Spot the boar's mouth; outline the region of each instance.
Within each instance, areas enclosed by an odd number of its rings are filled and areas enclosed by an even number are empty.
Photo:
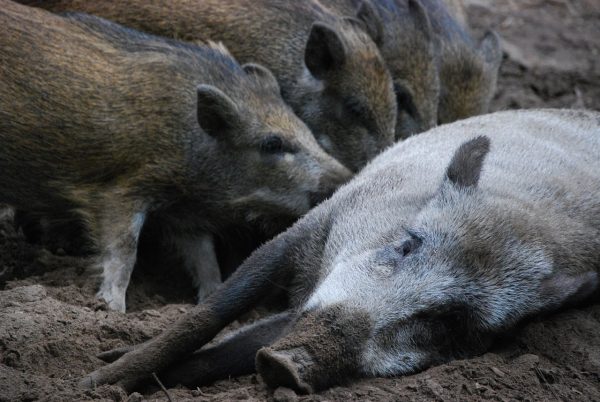
[[[371,330],[371,326],[367,314],[334,306],[325,310],[303,313],[287,334],[270,346],[260,349],[256,356],[256,369],[268,386],[273,388],[284,386],[292,389],[299,393],[311,393],[343,382],[357,375],[361,353]]]

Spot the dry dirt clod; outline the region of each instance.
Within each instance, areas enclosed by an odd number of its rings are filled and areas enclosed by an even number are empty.
[[[524,354],[514,359],[513,363],[517,365],[524,365],[530,367],[528,368],[532,368],[536,367],[539,362],[539,356],[534,354]]]
[[[140,393],[136,392],[134,392],[127,398],[126,402],[141,402],[143,401],[143,397]]]

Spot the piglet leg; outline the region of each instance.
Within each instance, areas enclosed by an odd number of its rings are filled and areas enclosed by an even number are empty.
[[[97,245],[100,251],[99,262],[103,277],[102,283],[97,295],[107,303],[109,308],[116,311],[125,312],[125,295],[135,263],[139,235],[145,219],[145,213],[141,207],[120,198],[111,198],[110,202],[106,203],[102,211],[92,216],[92,237],[97,240]]]

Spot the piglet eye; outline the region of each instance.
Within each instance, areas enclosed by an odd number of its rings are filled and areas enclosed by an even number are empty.
[[[283,151],[283,141],[280,136],[275,135],[271,135],[263,139],[261,143],[260,148],[262,152],[271,154],[280,153]]]
[[[416,112],[416,108],[413,101],[412,97],[409,92],[405,88],[398,84],[394,84],[394,89],[396,97],[397,105],[399,110],[407,112],[410,116],[415,116]]]

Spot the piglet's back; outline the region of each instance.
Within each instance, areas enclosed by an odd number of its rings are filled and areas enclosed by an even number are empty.
[[[57,16],[45,11],[0,0],[0,135],[3,145],[0,154],[3,174],[0,183],[5,188],[18,177],[20,188],[38,189],[39,195],[51,193],[44,185],[57,187],[60,183],[48,184],[58,178],[69,184],[96,183],[127,175],[156,161],[183,160],[184,144],[204,139],[196,120],[196,86],[202,82],[222,81],[232,87],[245,75],[227,52],[175,43],[139,33],[98,18],[84,15]],[[5,201],[18,204],[22,201],[18,198]],[[16,155],[29,155],[29,158],[14,159]]]

